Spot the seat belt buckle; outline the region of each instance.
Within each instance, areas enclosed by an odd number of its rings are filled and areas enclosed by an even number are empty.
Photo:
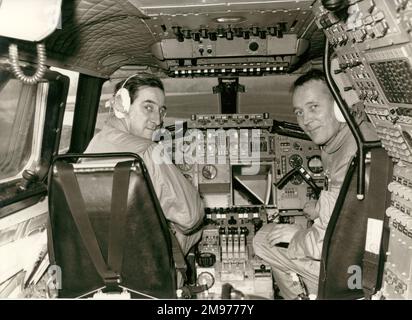
[[[108,291],[117,291],[120,289],[119,284],[120,284],[122,280],[120,275],[116,274],[114,275],[108,276],[104,278],[104,280],[105,286]]]

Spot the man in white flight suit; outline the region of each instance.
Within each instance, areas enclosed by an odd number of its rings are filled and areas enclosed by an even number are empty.
[[[337,121],[334,110],[334,100],[326,83],[325,77],[322,71],[313,69],[297,79],[293,86],[293,107],[299,125],[313,142],[321,146],[321,155],[327,181],[327,189],[323,189],[318,200],[306,203],[303,209],[307,217],[314,221],[313,225],[306,229],[294,224],[266,224],[255,236],[253,245],[255,253],[272,266],[272,272],[282,297],[286,299],[295,299],[302,293],[302,289],[291,276],[291,273],[299,274],[310,294],[317,295],[320,267],[321,252],[326,229],[351,159],[356,154],[357,148],[355,140],[346,123]],[[359,121],[361,132],[366,140],[377,140],[376,135],[370,123]],[[287,249],[275,245],[282,242],[290,243]]]
[[[114,105],[114,115],[110,115],[105,125],[99,133],[94,136],[85,152],[90,153],[123,152],[137,153],[143,160],[151,178],[154,189],[164,213],[180,245],[184,255],[188,253],[191,247],[200,240],[201,234],[199,227],[203,221],[204,211],[201,199],[196,189],[181,173],[172,163],[162,163],[157,156],[159,152],[157,148],[161,147],[156,143],[152,142],[153,133],[160,128],[166,113],[164,88],[160,79],[153,76],[139,76],[135,75],[117,84]],[[128,98],[131,101],[125,102]]]

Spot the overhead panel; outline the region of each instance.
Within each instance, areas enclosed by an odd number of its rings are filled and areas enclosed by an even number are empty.
[[[170,72],[171,76],[210,75],[234,73],[245,75],[244,70],[248,73],[252,70],[253,75],[268,72],[287,72],[290,66],[297,62],[297,58],[308,48],[308,41],[301,38],[313,17],[311,10],[312,1],[239,1],[233,2],[211,1],[161,1],[163,2],[128,0],[151,19],[146,20],[147,26],[154,35],[160,40],[153,45],[151,49],[153,55],[159,60],[159,64]]]

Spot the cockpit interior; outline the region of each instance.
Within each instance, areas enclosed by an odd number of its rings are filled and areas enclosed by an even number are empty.
[[[269,224],[295,225],[303,229],[311,228],[314,222],[304,214],[305,203],[317,200],[329,181],[321,149],[299,125],[292,105],[293,85],[301,75],[312,69],[322,70],[334,101],[334,113],[339,122],[347,125],[358,149],[350,162],[326,229],[319,259],[320,273],[317,293],[308,292],[299,274],[292,274],[294,284],[302,289],[301,299],[342,299],[411,300],[412,293],[412,2],[408,0],[234,0],[73,0],[1,0],[0,10],[0,299],[12,298],[195,299],[209,300],[232,299],[282,299],[270,263],[256,254],[253,246],[254,236]],[[97,163],[82,160],[91,156],[84,153],[92,138],[101,131],[113,111],[113,99],[118,82],[142,74],[150,74],[160,78],[164,86],[166,114],[161,127],[152,139],[170,155],[172,163],[197,192],[202,202],[201,238],[185,257],[179,260],[176,256],[174,241],[154,190],[155,177],[149,175],[144,161],[132,154],[99,154]],[[356,118],[369,123],[377,137],[374,141],[365,139]],[[126,166],[119,166],[118,159],[129,159]],[[178,284],[183,274],[185,286]]]

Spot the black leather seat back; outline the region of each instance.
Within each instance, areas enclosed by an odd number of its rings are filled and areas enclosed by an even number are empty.
[[[172,252],[172,246],[168,226],[156,196],[149,176],[141,159],[137,157],[130,164],[130,179],[127,191],[127,218],[124,230],[123,255],[121,274],[121,286],[131,289],[132,297],[146,298],[140,295],[133,295],[133,290],[157,298],[175,298],[176,276]],[[61,178],[58,162],[67,162],[70,156],[78,157],[79,155],[69,155],[55,160],[49,179],[49,210],[54,263],[62,269],[62,288],[59,293],[60,297],[78,297],[105,286],[105,283],[97,271],[77,227],[68,203],[64,190],[65,186]],[[88,162],[73,166],[73,170],[75,175],[86,207],[86,211],[94,232],[103,257],[107,263],[108,253],[114,164]],[[107,158],[114,157],[109,154]]]
[[[380,216],[383,221],[388,203],[389,199],[381,196],[386,193],[387,184],[391,178],[391,160],[383,149],[377,149],[372,152],[371,166],[366,169],[370,179],[366,186],[365,200],[359,201],[357,197],[357,158],[353,159],[350,165],[326,231],[323,245],[318,294],[318,299],[356,299],[364,297],[361,277],[357,283],[353,277],[357,267],[363,274],[363,263],[368,219],[370,215],[371,202],[378,202]],[[389,235],[384,233],[383,240]],[[380,252],[384,252],[383,245]],[[385,254],[380,254],[382,259]]]

